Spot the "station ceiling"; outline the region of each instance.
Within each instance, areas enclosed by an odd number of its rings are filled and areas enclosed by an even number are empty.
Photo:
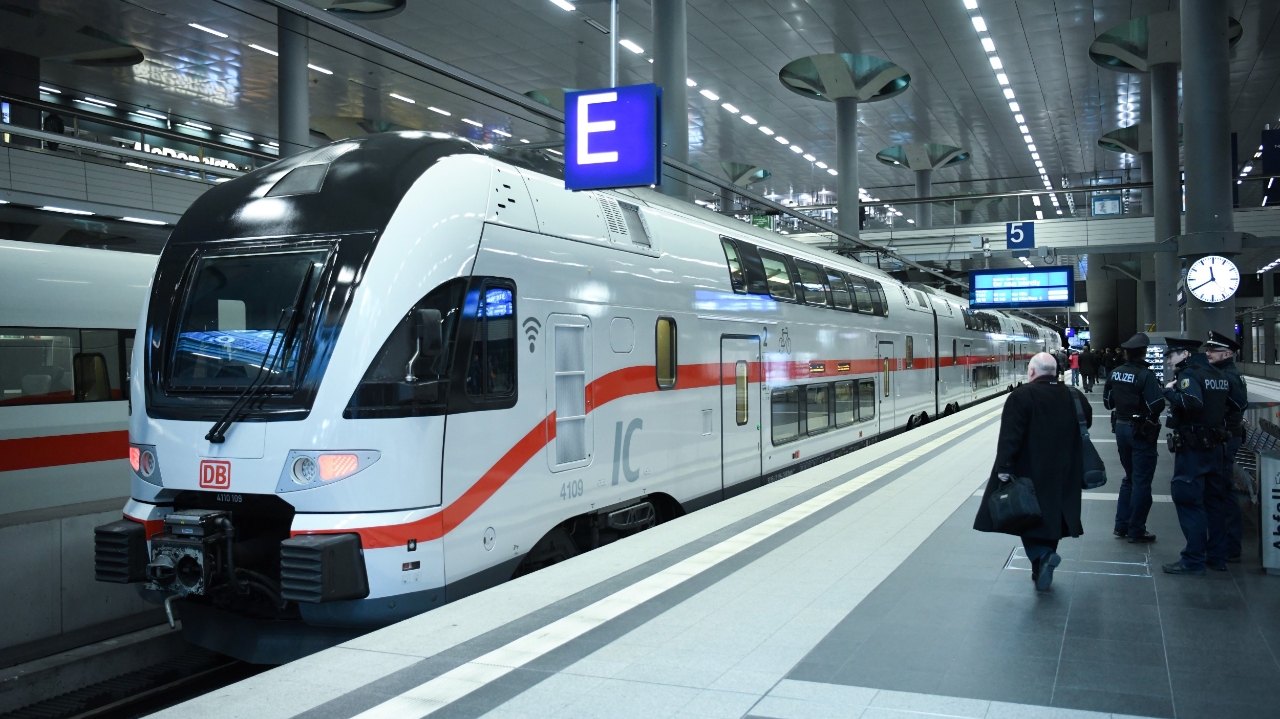
[[[1040,188],[1036,167],[963,0],[688,0],[689,88],[691,160],[714,172],[721,161],[750,163],[769,169],[773,177],[752,188],[784,195],[831,190],[835,180],[813,162],[835,163],[835,106],[799,97],[780,84],[777,71],[792,59],[818,53],[855,52],[883,57],[905,68],[913,80],[905,94],[862,107],[859,131],[860,185],[886,200],[915,194],[911,173],[875,162],[875,153],[892,144],[930,142],[958,146],[973,153],[970,162],[934,172],[935,194]],[[95,68],[45,61],[44,81],[271,138],[276,134],[276,59],[262,50],[276,48],[275,8],[255,0],[38,0],[39,11],[90,25],[139,48],[147,60],[131,67]],[[1088,46],[1099,34],[1124,20],[1177,7],[1173,0],[979,0],[976,13],[983,18],[1028,128],[1056,188],[1066,174],[1076,186],[1082,174],[1121,169],[1123,158],[1096,145],[1101,134],[1144,119],[1146,76],[1102,70],[1088,58]],[[551,87],[586,88],[607,85],[609,37],[583,20],[584,15],[608,25],[608,3],[590,0],[569,13],[549,0],[408,0],[407,9],[392,18],[361,21],[370,29],[518,92]],[[313,126],[434,129],[503,142],[494,129],[536,142],[557,138],[554,131],[510,114],[509,109],[324,31],[314,33],[310,62],[330,73],[311,72]],[[1231,125],[1240,136],[1242,160],[1266,123],[1280,123],[1280,1],[1229,0],[1245,32],[1231,59]],[[645,55],[619,49],[620,84],[649,82],[650,4],[642,0],[623,0],[619,37],[641,47]],[[798,153],[758,131],[761,124],[803,149]],[[224,38],[192,27],[191,22],[226,34]],[[390,97],[392,92],[416,101],[412,104]]]

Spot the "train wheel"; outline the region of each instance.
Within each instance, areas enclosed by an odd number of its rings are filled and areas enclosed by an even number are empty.
[[[570,535],[563,526],[557,526],[541,538],[525,557],[514,574],[512,578],[521,576],[569,559],[579,553],[577,546]]]
[[[923,425],[929,423],[929,417],[926,412],[922,412],[919,419],[919,425]]]

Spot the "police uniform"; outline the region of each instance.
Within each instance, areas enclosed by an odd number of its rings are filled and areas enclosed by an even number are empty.
[[[1171,412],[1168,420],[1170,448],[1176,453],[1171,492],[1186,544],[1179,561],[1164,565],[1163,571],[1173,574],[1204,574],[1209,549],[1208,523],[1206,509],[1206,487],[1221,471],[1226,436],[1225,419],[1229,394],[1229,382],[1224,374],[1210,364],[1205,354],[1196,352],[1200,341],[1168,338],[1169,351],[1185,350],[1193,353],[1175,367],[1175,379],[1163,392]]]
[[[1225,445],[1225,455],[1219,481],[1211,488],[1206,487],[1206,492],[1214,495],[1212,504],[1221,506],[1221,513],[1210,514],[1208,518],[1210,535],[1225,534],[1225,562],[1239,562],[1241,554],[1241,510],[1232,490],[1235,458],[1244,438],[1243,413],[1248,404],[1247,386],[1235,363],[1234,355],[1239,353],[1241,347],[1234,339],[1220,333],[1210,331],[1206,347],[1230,350],[1234,356],[1213,365],[1225,374],[1229,383],[1229,399],[1226,421],[1229,436]],[[1216,566],[1216,557],[1210,555],[1210,564]]]
[[[1118,537],[1127,537],[1131,543],[1153,542],[1156,535],[1146,532],[1146,522],[1152,503],[1151,485],[1158,458],[1157,445],[1161,431],[1159,419],[1166,402],[1155,374],[1142,359],[1130,359],[1109,373],[1103,392],[1103,406],[1112,411],[1112,425],[1125,475],[1120,489],[1113,533]],[[1127,350],[1145,349],[1150,343],[1147,335],[1139,333],[1120,346]]]

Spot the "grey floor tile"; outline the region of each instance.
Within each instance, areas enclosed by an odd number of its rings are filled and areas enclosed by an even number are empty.
[[[704,719],[739,719],[759,701],[761,695],[735,692],[704,690],[698,694],[680,709],[676,716],[681,717],[698,717]]]
[[[1064,660],[1059,665],[1056,683],[1057,690],[1089,690],[1160,697],[1166,700],[1170,697],[1169,673],[1163,665],[1153,666],[1140,666],[1129,664],[1111,664],[1088,661],[1072,661]]]
[[[1054,693],[1053,705],[1066,708],[1109,713],[1120,713],[1148,717],[1174,717],[1172,700],[1167,691],[1164,696],[1156,696],[1106,691],[1101,689],[1081,688],[1060,689]]]
[[[989,701],[956,697],[883,690],[876,694],[870,705],[874,708],[883,708],[927,714],[937,714],[949,717],[970,717],[977,719],[985,717],[990,705]]]
[[[1265,705],[1245,704],[1231,701],[1229,697],[1207,699],[1177,699],[1178,719],[1275,719],[1280,713],[1276,711],[1274,702]]]
[[[856,707],[777,697],[765,697],[751,709],[751,717],[767,717],[771,719],[859,719],[867,707]]]
[[[1158,667],[1163,671],[1166,666],[1165,646],[1161,643],[1126,642],[1110,639],[1102,639],[1074,636],[1066,636],[1063,643],[1061,656],[1064,661],[1091,662],[1148,667]]]

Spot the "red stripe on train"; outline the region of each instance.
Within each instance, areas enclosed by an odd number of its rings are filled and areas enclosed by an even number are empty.
[[[128,430],[0,440],[0,471],[11,471],[44,467],[51,467],[128,458],[129,441]]]

